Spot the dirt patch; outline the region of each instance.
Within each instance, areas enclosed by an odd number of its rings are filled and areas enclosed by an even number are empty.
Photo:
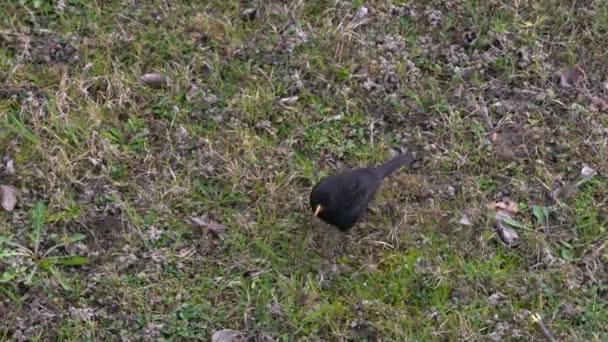
[[[93,219],[86,224],[93,237],[93,243],[96,250],[105,251],[116,245],[116,241],[120,238],[121,233],[124,229],[124,221],[118,216],[106,215],[108,216],[101,216]]]
[[[38,64],[50,64],[73,63],[79,60],[78,52],[75,46],[67,39],[48,32],[37,32],[32,34],[19,34],[3,35],[0,42],[0,46],[16,56],[17,59]]]
[[[508,161],[525,158],[529,155],[529,148],[528,144],[530,141],[528,132],[526,132],[522,126],[516,125],[507,125],[500,128],[491,134],[490,139],[493,144],[493,150],[495,155],[502,160]]]
[[[36,97],[43,98],[44,94],[38,89],[31,87],[6,87],[0,90],[0,99],[5,100],[14,99],[18,99],[23,100],[32,94]]]
[[[51,34],[42,34],[35,37],[33,42],[33,46],[31,54],[33,61],[43,64],[68,63],[73,63],[79,59],[76,48],[71,43],[64,39]]]
[[[33,288],[26,296],[19,312],[12,326],[8,327],[9,335],[12,340],[21,341],[27,341],[31,340],[36,336],[45,336],[51,340],[54,340],[53,331],[57,331],[57,327],[61,316],[58,305],[48,299],[43,289],[39,288]]]

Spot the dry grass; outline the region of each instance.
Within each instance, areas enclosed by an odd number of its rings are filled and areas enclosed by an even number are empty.
[[[608,6],[602,1],[573,4],[568,2],[390,1],[265,1],[252,5],[257,11],[253,21],[241,15],[248,5],[240,2],[123,1],[101,2],[29,0],[1,5],[0,56],[0,151],[5,158],[0,169],[0,184],[19,188],[18,205],[12,212],[0,211],[0,316],[6,317],[0,327],[4,339],[206,339],[220,329],[234,329],[255,340],[343,339],[422,340],[528,340],[544,338],[529,315],[536,312],[558,340],[604,340],[608,337],[606,283],[608,105],[608,73],[604,38],[608,32]],[[313,182],[337,168],[377,163],[387,158],[392,148],[413,150],[424,159],[415,169],[399,172],[387,180],[365,220],[343,241],[335,261],[319,254],[327,228],[311,218],[307,197]],[[485,205],[504,196],[517,201],[520,245],[510,249],[499,239]],[[598,173],[559,202],[553,191],[574,181],[585,164]],[[56,245],[49,259],[9,254],[38,242],[43,252]],[[190,216],[225,225],[227,233],[218,236],[192,224]],[[170,78],[166,87],[150,88],[138,80],[144,73],[158,73]],[[80,265],[56,263],[82,255],[88,262]],[[37,222],[42,226],[39,240],[30,236]],[[366,16],[354,18],[361,5],[370,9]],[[31,213],[46,207],[40,222]],[[546,207],[548,221],[536,216]]]

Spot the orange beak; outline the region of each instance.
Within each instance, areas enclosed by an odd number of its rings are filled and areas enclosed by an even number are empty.
[[[316,207],[314,215],[317,216],[318,216],[318,214],[322,211],[323,207],[321,205],[317,205],[317,207]]]

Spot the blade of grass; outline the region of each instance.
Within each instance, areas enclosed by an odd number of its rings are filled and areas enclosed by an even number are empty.
[[[42,201],[38,201],[34,207],[32,211],[32,221],[33,237],[34,251],[34,255],[38,255],[39,248],[41,236],[41,232],[43,227],[44,221],[46,214],[46,206]]]

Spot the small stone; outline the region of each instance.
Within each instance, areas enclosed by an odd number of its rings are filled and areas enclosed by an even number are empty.
[[[15,187],[7,185],[0,185],[0,206],[4,209],[9,212],[13,211],[17,203],[17,199],[18,191]]]
[[[357,11],[354,18],[357,20],[359,20],[363,19],[367,16],[369,11],[367,7],[363,6],[361,6]]]
[[[169,79],[168,77],[158,73],[148,73],[139,77],[140,82],[152,88],[156,88],[156,89],[165,87],[168,85]]]

